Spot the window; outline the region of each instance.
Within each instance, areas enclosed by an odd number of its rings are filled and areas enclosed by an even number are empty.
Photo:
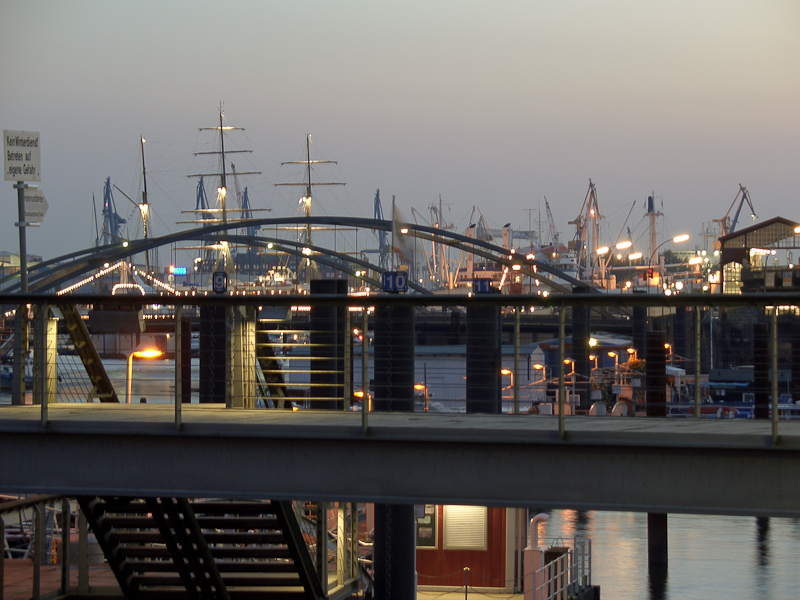
[[[487,507],[445,505],[443,511],[443,544],[445,550],[470,550],[487,551],[487,527],[488,511]]]

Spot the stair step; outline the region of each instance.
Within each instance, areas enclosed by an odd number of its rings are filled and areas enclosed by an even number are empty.
[[[296,572],[296,568],[293,562],[285,560],[248,560],[246,561],[216,561],[216,566],[220,573],[283,573]],[[130,560],[126,563],[131,569],[137,572],[177,572],[176,565],[170,560]]]
[[[264,559],[291,558],[290,552],[286,546],[278,546],[274,547],[249,548],[245,547],[210,547],[211,554],[214,558],[233,559],[249,559],[253,558]],[[162,545],[157,546],[129,546],[124,548],[124,555],[132,559],[139,558],[170,558],[168,549]]]
[[[228,594],[231,600],[299,600],[310,598],[302,587],[290,587],[263,588],[238,589],[228,590]],[[140,600],[189,600],[191,598],[185,589],[180,589],[176,588],[171,590],[155,589],[139,589],[136,597]]]
[[[227,575],[222,577],[224,583],[227,588],[258,587],[289,587],[301,585],[299,575],[295,573],[293,574],[265,574],[256,576],[254,575]],[[183,585],[180,577],[176,574],[172,575],[166,574],[151,574],[138,576],[138,581],[141,586],[150,588],[157,587],[179,587]]]
[[[271,502],[255,502],[233,501],[229,502],[209,501],[197,501],[191,503],[192,509],[196,515],[238,515],[242,516],[247,515],[274,515],[275,512]]]
[[[279,532],[206,532],[204,536],[209,545],[220,544],[239,544],[244,546],[266,544],[284,544],[285,540],[283,534]],[[147,544],[162,543],[163,539],[158,529],[149,531],[115,531],[114,536],[118,542],[125,545],[132,544]]]
[[[197,515],[196,518],[202,529],[223,529],[227,530],[231,529],[246,530],[279,530],[279,525],[277,519],[273,517],[249,516],[244,517],[240,516],[233,517],[229,516],[203,516]]]

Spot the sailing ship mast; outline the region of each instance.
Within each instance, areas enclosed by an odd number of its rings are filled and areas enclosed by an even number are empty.
[[[147,193],[147,186],[146,171],[144,147],[145,139],[140,135],[140,139],[142,162],[143,186],[142,197],[142,201],[139,207],[142,216],[143,234],[143,238],[147,240],[148,234],[147,220],[149,215],[149,209]],[[149,256],[149,251],[145,249],[145,257],[147,273],[150,274],[151,272]]]
[[[199,213],[203,215],[202,223],[206,225],[215,221],[227,224],[228,220],[228,213],[235,209],[230,209],[226,207],[227,186],[226,155],[234,153],[253,153],[250,149],[235,150],[225,149],[225,132],[232,131],[244,131],[244,128],[224,125],[222,104],[219,106],[219,125],[212,127],[201,127],[198,131],[215,131],[219,133],[219,150],[195,152],[194,155],[215,155],[219,156],[220,171],[211,173],[196,173],[188,175],[188,177],[200,177],[202,182],[202,177],[219,177],[220,184],[217,190],[217,208],[197,208],[193,210],[183,212]],[[223,259],[226,273],[230,274],[232,260],[228,243],[223,241],[216,247],[222,249],[216,263]],[[237,172],[237,175],[260,175],[262,171]],[[219,214],[221,218],[207,219],[205,213]],[[248,207],[248,212],[252,211]]]
[[[312,181],[312,165],[321,164],[338,164],[338,162],[333,160],[312,160],[310,157],[310,148],[311,134],[307,134],[306,141],[306,159],[299,161],[290,161],[282,162],[280,166],[295,164],[305,166],[306,174],[306,181],[293,183],[277,183],[276,186],[305,186],[305,195],[299,201],[303,208],[306,219],[311,216],[312,192],[313,186],[342,185],[346,184],[342,182],[318,182]],[[306,264],[306,283],[309,283],[310,277],[310,271],[317,272],[316,264],[310,258],[311,252],[310,247],[312,243],[311,239],[312,227],[310,221],[306,223],[304,242],[308,250],[303,250],[307,257]]]

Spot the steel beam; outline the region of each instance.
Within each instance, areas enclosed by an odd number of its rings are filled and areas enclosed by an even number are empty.
[[[592,417],[570,417],[566,441],[559,440],[556,418],[530,416],[516,419],[507,415],[446,415],[421,419],[419,415],[371,415],[369,437],[362,434],[360,415],[339,413],[274,415],[285,411],[222,411],[202,409],[184,412],[184,431],[176,433],[169,406],[161,422],[141,418],[149,411],[130,412],[113,426],[95,419],[79,423],[64,422],[54,410],[47,433],[40,430],[36,419],[16,424],[0,418],[0,453],[15,459],[0,463],[0,480],[7,492],[192,497],[201,496],[368,501],[391,503],[456,503],[505,506],[555,506],[585,509],[800,517],[800,422],[782,423],[780,443],[772,446],[770,422],[651,419],[606,419],[601,426]],[[252,461],[252,456],[270,456],[270,461]],[[197,422],[198,415],[213,416],[213,420]],[[125,468],[119,468],[120,457],[127,457]],[[282,425],[260,419],[282,419]],[[6,407],[2,413],[26,407]]]

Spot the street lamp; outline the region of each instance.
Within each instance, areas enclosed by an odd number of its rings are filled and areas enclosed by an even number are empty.
[[[510,375],[510,384],[509,388],[511,392],[510,398],[514,399],[514,372],[511,370],[503,367],[500,371],[502,375]],[[519,411],[518,410],[514,410],[515,414]]]
[[[615,359],[614,380],[615,385],[619,383],[618,380],[619,353],[612,351],[610,351],[606,354],[610,357]]]
[[[424,400],[424,412],[428,412],[428,390],[427,386],[423,383],[418,383],[414,385],[414,389],[419,392],[422,392]]]
[[[571,384],[572,390],[571,392],[573,399],[575,394],[575,361],[572,359],[564,359],[564,364],[566,365],[571,364],[571,371],[566,375],[569,375],[571,379]]]
[[[141,358],[147,358],[149,359],[162,357],[163,352],[157,349],[147,349],[145,350],[135,351],[130,354],[128,358],[127,365],[126,396],[126,403],[130,404],[131,402],[132,366],[134,357]]]
[[[681,243],[689,240],[690,236],[687,234],[680,234],[670,239],[666,240],[660,244],[653,250],[651,252],[648,262],[648,274],[652,264],[653,257],[656,256],[659,249],[666,244],[671,242],[674,243]],[[663,273],[661,273],[661,269],[659,267],[659,273],[663,278]]]
[[[546,381],[546,366],[543,364],[537,363],[532,365],[535,370],[541,370],[542,372],[542,379],[535,382],[533,383],[538,383],[544,381]]]

